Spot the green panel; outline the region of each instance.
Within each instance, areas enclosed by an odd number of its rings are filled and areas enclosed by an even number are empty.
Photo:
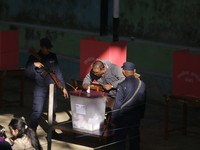
[[[44,37],[49,37],[47,38],[51,39],[53,46],[54,46],[51,51],[63,55],[70,57],[76,58],[80,58],[80,39],[90,37],[89,35],[73,33],[60,31],[46,29],[44,28],[37,28],[24,26],[7,24],[5,23],[0,23],[0,30],[19,30],[19,49],[23,49],[28,51],[31,46],[33,46],[36,51],[39,50],[40,45],[39,44],[40,39]]]
[[[146,44],[137,43],[133,42],[127,42],[127,61],[130,61],[134,63],[136,67],[136,69],[141,70],[152,72],[167,74],[171,75],[172,74],[173,64],[173,51],[176,51],[177,49],[152,45]]]

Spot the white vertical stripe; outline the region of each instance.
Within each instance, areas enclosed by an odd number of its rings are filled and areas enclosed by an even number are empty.
[[[114,4],[113,9],[113,18],[119,18],[119,0],[113,0],[114,2],[114,3],[113,6]]]

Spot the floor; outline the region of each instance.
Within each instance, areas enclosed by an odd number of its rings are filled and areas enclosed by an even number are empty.
[[[141,137],[141,141],[140,145],[142,150],[200,150],[200,135],[189,133],[185,136],[179,131],[170,132],[168,141],[164,139],[164,97],[159,101],[151,100],[147,100],[146,110],[144,119],[141,120],[140,133]],[[104,141],[94,137],[86,136],[75,135],[71,133],[56,130],[56,132],[60,133],[60,140],[52,139],[51,148],[53,150],[69,150],[79,150],[102,149],[113,150],[117,147],[112,142],[112,138],[106,146]],[[6,129],[7,136],[10,137],[10,132],[8,128],[8,124],[13,117],[23,117],[29,125],[30,119],[33,96],[33,92],[34,80],[29,78],[25,78],[24,106],[22,107],[18,104],[5,104],[0,110],[0,124],[4,126]],[[4,87],[3,96],[4,100],[13,101],[11,100],[19,99],[19,91],[20,79],[17,77],[6,77],[4,80]],[[63,99],[61,91],[58,91],[57,96],[58,100],[57,117],[57,122],[69,121],[71,120],[70,101],[69,99]],[[188,130],[196,132],[200,132],[200,108],[193,106],[188,106],[187,126]],[[39,126],[37,132],[39,139],[43,149],[48,149],[47,134],[48,129],[47,114],[47,108],[45,105],[43,113],[39,121]],[[169,110],[169,128],[172,128],[181,126],[182,120],[182,105],[171,102]],[[69,86],[68,91],[72,90]],[[128,147],[128,141],[127,144]]]

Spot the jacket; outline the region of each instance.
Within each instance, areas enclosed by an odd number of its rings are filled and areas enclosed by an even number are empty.
[[[145,106],[146,98],[146,86],[144,82],[142,80],[138,91],[134,97],[133,96],[138,87],[139,83],[139,79],[136,79],[134,75],[133,75],[126,77],[126,78],[123,82],[118,85],[117,89],[117,93],[113,110],[111,117],[111,122],[117,124],[134,124],[134,122],[138,122],[140,119],[144,117]],[[122,105],[128,101],[130,102],[125,105]]]
[[[13,141],[11,138],[5,140],[8,142],[9,142],[12,147],[12,150],[35,150],[35,149],[32,145],[30,140],[25,134],[22,138],[18,138]]]
[[[42,90],[46,89],[47,90],[49,86],[49,84],[55,84],[55,83],[49,74],[48,74],[44,77],[43,78],[40,74],[44,71],[44,68],[43,67],[39,69],[34,66],[34,62],[38,62],[40,61],[33,56],[31,54],[26,64],[25,69],[25,75],[30,77],[30,76],[34,75],[35,77],[35,90]],[[41,57],[42,61],[46,63],[46,64],[55,75],[61,84],[63,88],[66,88],[62,73],[59,67],[59,66],[56,54],[50,52],[50,54],[49,55],[45,55],[40,51],[39,50],[38,55]]]
[[[109,84],[110,84],[114,87],[109,91],[108,90],[109,94],[108,95],[112,97],[115,97],[116,95],[116,90],[118,83],[122,82],[125,78],[125,77],[122,72],[122,69],[117,65],[113,64],[109,61],[105,59],[106,60],[102,60],[102,61],[105,65],[106,67],[106,71],[104,76],[102,76],[96,80],[99,84],[103,86]],[[82,85],[86,84],[90,85],[93,80],[91,76],[91,72],[89,72],[86,76],[83,81],[83,84]],[[93,75],[95,76],[94,73]]]

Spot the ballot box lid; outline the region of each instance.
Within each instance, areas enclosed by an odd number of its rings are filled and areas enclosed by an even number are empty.
[[[72,95],[81,97],[90,98],[95,98],[104,97],[108,95],[108,93],[100,91],[98,91],[90,90],[90,93],[88,93],[84,90],[78,90],[74,91],[70,91],[69,94]]]

